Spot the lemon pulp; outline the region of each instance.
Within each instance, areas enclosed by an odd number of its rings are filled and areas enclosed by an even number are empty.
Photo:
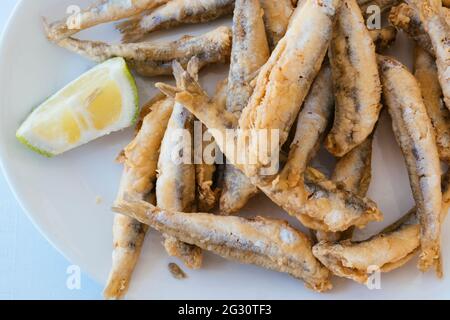
[[[78,142],[81,137],[81,131],[88,129],[90,125],[97,130],[102,130],[114,123],[120,118],[122,107],[122,98],[119,86],[114,81],[109,81],[101,87],[97,89],[85,100],[77,101],[81,104],[86,104],[72,109],[64,109],[60,110],[59,114],[36,126],[34,129],[35,134],[47,141],[61,139],[61,136],[66,137],[66,141],[70,144]]]
[[[129,72],[123,59],[114,58],[92,69],[51,97],[35,110],[19,129],[17,135],[20,141],[43,155],[56,155],[88,142],[103,135],[116,131],[133,124],[138,110],[137,94],[134,80]]]

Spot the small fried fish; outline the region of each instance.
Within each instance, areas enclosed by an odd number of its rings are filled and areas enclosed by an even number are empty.
[[[158,177],[156,185],[156,192],[157,206],[167,210],[187,212],[192,212],[196,211],[196,169],[193,160],[193,142],[194,116],[181,104],[176,102],[165,133],[161,146],[160,157],[158,161]],[[194,269],[200,268],[202,263],[202,253],[199,248],[182,242],[171,236],[164,234],[165,239],[164,245],[168,254],[179,258],[184,262],[187,267]],[[184,71],[179,63],[174,62],[173,69],[174,75],[177,81],[177,86],[184,87],[184,84],[180,74]],[[195,58],[189,62],[189,68],[192,73],[191,76],[197,79],[198,65],[198,60]],[[175,158],[175,155],[179,155],[179,157]]]
[[[263,218],[246,219],[232,216],[219,216],[203,213],[189,213],[173,212],[155,207],[145,202],[130,202],[122,201],[113,209],[117,212],[131,216],[161,232],[169,234],[187,243],[198,246],[225,258],[242,263],[252,264],[276,271],[286,273],[296,278],[305,281],[307,287],[320,292],[326,291],[332,288],[329,278],[329,272],[316,260],[311,251],[312,244],[306,236],[282,221]]]
[[[136,42],[142,39],[145,35],[155,31],[167,29],[186,24],[193,24],[211,21],[232,13],[234,6],[234,0],[173,0],[149,13],[122,23],[117,26],[123,36],[122,42]]]
[[[119,56],[124,58],[127,62],[138,74],[149,77],[163,75],[170,75],[172,72],[172,61],[178,61],[185,67],[192,57],[199,57],[199,69],[207,65],[213,63],[224,63],[229,61],[231,50],[231,29],[227,27],[220,27],[212,31],[197,37],[185,36],[178,40],[166,42],[148,42],[111,45],[104,42],[81,40],[70,38],[59,41],[58,45],[71,51],[97,62],[101,62],[111,58]]]
[[[329,180],[322,174],[316,170],[308,168],[305,175],[305,182],[291,187],[287,180],[278,175],[274,177],[260,176],[246,176],[260,189],[277,204],[289,213],[299,219],[305,226],[317,230],[337,232],[346,230],[352,226],[364,227],[369,221],[381,221],[382,215],[375,203],[369,199],[362,198],[348,191],[339,189],[336,184]],[[218,146],[228,159],[233,159],[230,150],[236,150],[237,139],[223,139],[228,129],[235,127],[237,120],[236,115],[216,106],[198,84],[185,72],[186,81],[193,83],[188,90],[181,90],[172,86],[160,83],[156,85],[161,91],[185,106],[201,121],[205,124],[215,137]],[[235,162],[234,165],[241,170],[244,170],[244,165]]]
[[[286,142],[291,128],[315,78],[320,69],[329,46],[333,31],[333,27],[341,0],[305,0],[294,12],[285,36],[279,42],[268,61],[262,68],[257,78],[253,94],[239,121],[239,127],[245,132],[249,130],[266,130],[272,133],[276,131],[279,135],[279,145],[271,146],[269,152],[268,160],[275,155],[280,146]],[[249,144],[249,159],[255,159],[257,163],[245,166],[244,170],[247,176],[251,177],[260,174],[260,169],[268,165],[257,153],[260,151],[254,138]]]
[[[325,146],[329,152],[336,156],[341,157],[363,142],[373,131],[381,110],[381,88],[374,44],[367,29],[359,8],[355,0],[344,0],[339,12],[336,26],[334,30],[329,52],[329,58],[331,63],[336,101],[334,125],[325,142]]]
[[[230,70],[228,80],[227,111],[234,113],[238,118],[241,114],[242,110],[246,107],[253,92],[253,87],[251,83],[256,74],[267,61],[270,54],[264,24],[262,17],[262,11],[259,0],[236,0],[233,22],[233,41]],[[250,198],[257,194],[258,190],[240,170],[231,165],[225,166],[223,189],[220,200],[220,212],[223,214],[231,214],[237,212],[246,205]]]
[[[427,112],[417,80],[401,63],[390,57],[378,56],[378,59],[383,87],[383,96],[392,119],[393,129],[398,143],[403,153],[408,170],[410,182],[417,208],[417,214],[419,218],[421,227],[421,251],[419,265],[420,270],[425,271],[434,266],[436,270],[440,270],[441,258],[440,246],[441,230],[441,209],[442,197],[440,181],[441,175],[439,156],[432,124]]]
[[[126,196],[133,199],[144,200],[154,188],[159,150],[169,119],[173,109],[174,101],[159,94],[144,107],[139,127],[135,138],[125,149],[120,159],[124,167],[119,193],[116,201],[120,201]],[[112,266],[104,292],[105,299],[120,299],[125,295],[128,289],[133,271],[137,263],[147,230],[147,227],[136,220],[122,215],[116,215],[114,219],[113,232],[113,243]]]
[[[119,20],[139,14],[147,10],[151,10],[170,1],[168,0],[102,0],[89,7],[73,14],[64,19],[48,25],[45,21],[48,39],[54,42],[58,42],[81,31],[100,24]]]

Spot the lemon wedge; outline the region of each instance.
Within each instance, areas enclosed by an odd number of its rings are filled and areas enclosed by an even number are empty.
[[[138,98],[136,84],[123,58],[114,58],[98,65],[69,84],[34,110],[16,132],[17,139],[34,151],[48,157],[52,157],[58,155],[110,133],[121,130],[134,124],[138,114]]]

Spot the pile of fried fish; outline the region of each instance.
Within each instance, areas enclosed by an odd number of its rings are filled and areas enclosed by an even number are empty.
[[[98,62],[120,55],[137,74],[147,77],[173,74],[177,85],[155,84],[160,92],[143,107],[133,140],[118,157],[123,166],[123,175],[114,209],[115,213],[112,269],[104,293],[106,298],[117,299],[125,296],[149,226],[162,233],[164,247],[170,256],[178,257],[187,268],[201,268],[203,250],[242,263],[252,264],[287,274],[304,281],[307,287],[319,292],[331,290],[331,275],[347,278],[362,284],[367,282],[371,265],[384,272],[395,270],[418,254],[418,268],[424,272],[433,268],[438,277],[442,276],[440,241],[442,223],[450,204],[449,174],[441,174],[441,162],[450,162],[450,16],[449,1],[433,0],[251,0],[103,0],[69,17],[53,23],[44,22],[47,39],[62,47]],[[364,241],[352,241],[353,230],[384,218],[375,202],[366,197],[371,178],[372,140],[383,104],[389,112],[396,139],[403,153],[416,206],[390,227]],[[228,160],[226,165],[174,163],[170,157],[177,141],[171,138],[177,129],[193,130],[194,121],[200,121]],[[288,143],[286,159],[276,175],[262,174],[269,163],[262,158],[250,164],[239,164],[233,151],[247,129],[279,130],[279,144],[270,152],[279,152]],[[260,217],[248,219],[236,215],[253,196],[261,192],[312,231],[307,236],[284,221]],[[188,24],[204,23],[227,15],[234,15],[232,28],[223,26],[197,37],[187,35],[175,41],[144,41],[145,36],[153,32]],[[414,74],[397,60],[380,53],[395,40],[397,30],[402,30],[415,41]],[[117,28],[124,37],[119,45],[73,38],[76,33],[99,24],[120,20]],[[217,63],[230,63],[229,77],[218,84],[216,94],[211,98],[198,83],[198,74],[203,67]],[[309,166],[321,145],[337,158],[337,165],[330,177]],[[375,4],[389,15],[390,26],[368,31],[365,19],[366,9]],[[221,138],[229,129],[238,129],[235,139],[225,142]],[[252,153],[258,147],[250,142],[246,151]]]

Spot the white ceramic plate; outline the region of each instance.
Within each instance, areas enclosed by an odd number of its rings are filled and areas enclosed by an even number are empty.
[[[114,162],[115,157],[131,138],[131,131],[111,135],[54,159],[46,159],[29,151],[15,140],[15,131],[34,106],[91,67],[93,63],[49,43],[44,36],[40,17],[45,16],[52,20],[62,16],[70,5],[86,6],[90,0],[23,0],[16,9],[5,31],[0,53],[0,152],[4,172],[18,200],[25,211],[50,242],[68,258],[101,283],[105,283],[110,265],[112,244],[112,214],[109,208],[115,196],[122,168]],[[445,280],[437,280],[433,274],[421,274],[415,267],[415,261],[400,269],[381,276],[381,290],[372,290],[343,279],[334,279],[335,289],[328,294],[317,294],[305,288],[302,283],[286,275],[264,270],[254,266],[239,265],[211,255],[206,256],[204,268],[199,271],[188,271],[189,278],[184,281],[173,280],[166,267],[172,259],[167,257],[161,245],[161,237],[152,231],[147,238],[141,259],[135,273],[128,298],[222,299],[231,298],[254,299],[291,299],[406,298],[450,298],[450,230],[448,220],[443,229],[443,250],[446,274]],[[361,236],[368,235],[388,224],[412,207],[413,203],[404,163],[391,131],[389,118],[383,114],[374,145],[373,179],[369,196],[377,202],[385,215],[385,223],[370,226]],[[224,23],[229,24],[231,19],[223,19],[208,25],[185,27],[169,32],[154,34],[152,38],[176,38],[183,34],[198,34]],[[268,200],[261,196],[249,204],[245,211],[247,215],[284,215]],[[119,35],[110,23],[82,33],[79,37],[112,41],[119,41]],[[211,67],[202,73],[202,80],[211,91],[215,83],[226,75],[226,67]],[[404,62],[409,64],[412,46],[405,38],[400,37],[391,52],[401,53]],[[154,92],[153,84],[157,79],[138,79],[141,95],[145,99]],[[329,156],[322,155],[317,162],[318,166],[331,163]],[[100,205],[95,202],[98,195],[104,200]]]

